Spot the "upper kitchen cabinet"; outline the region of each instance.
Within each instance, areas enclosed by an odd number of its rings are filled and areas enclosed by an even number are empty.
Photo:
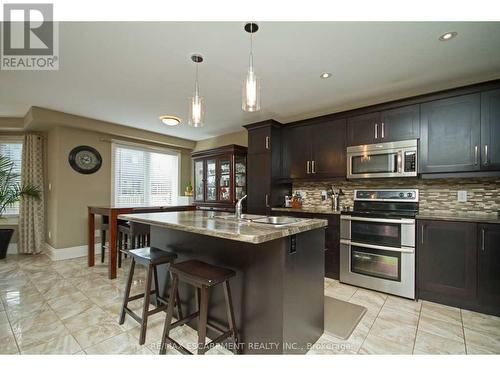
[[[494,90],[492,91],[483,92],[481,98],[481,170],[500,170],[500,90]]]
[[[264,126],[262,127],[258,127],[254,129],[248,133],[248,154],[257,154],[262,153],[271,152],[272,130],[271,126]],[[276,139],[274,139],[275,146],[276,148]]]
[[[349,146],[371,144],[385,142],[389,142],[419,138],[420,133],[419,114],[419,105],[410,105],[384,111],[365,114],[348,118],[347,123],[347,141]]]
[[[283,130],[283,151],[282,155],[283,167],[283,171],[286,177],[293,179],[319,179],[344,177],[346,173],[346,146],[345,142],[346,130],[346,119],[339,119],[337,120],[324,120],[308,124],[286,127]]]
[[[421,127],[420,150],[420,173],[428,173],[465,172],[478,171],[480,167],[480,129],[481,93],[476,93],[427,102],[421,105]]]
[[[192,153],[194,176],[194,202],[201,208],[206,208],[228,210],[233,211],[237,200],[246,194],[247,188],[246,176],[247,172],[246,161],[247,154],[246,147],[231,145],[214,149],[195,152]]]

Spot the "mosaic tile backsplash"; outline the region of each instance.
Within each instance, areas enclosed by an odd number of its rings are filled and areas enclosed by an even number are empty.
[[[336,188],[341,188],[344,194],[340,199],[340,207],[353,206],[354,189],[387,188],[418,188],[420,193],[420,210],[478,213],[497,213],[500,209],[500,178],[434,179],[428,180],[413,178],[403,179],[367,180],[337,182],[333,184]],[[299,190],[305,192],[303,203],[303,208],[331,209],[331,199],[327,198],[324,202],[321,198],[321,191],[330,190],[332,186],[332,182],[298,182],[293,185],[293,191]],[[460,190],[465,190],[467,194],[467,202],[458,202],[456,193]]]

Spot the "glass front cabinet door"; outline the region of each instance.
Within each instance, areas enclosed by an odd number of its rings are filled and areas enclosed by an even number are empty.
[[[195,193],[194,200],[197,201],[204,201],[205,197],[204,196],[204,185],[205,187],[204,180],[204,161],[202,160],[197,160],[194,164],[194,189]]]

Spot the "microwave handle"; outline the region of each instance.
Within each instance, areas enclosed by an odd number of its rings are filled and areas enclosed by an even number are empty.
[[[398,151],[397,156],[397,169],[399,174],[401,174],[403,171],[402,161],[403,157],[402,155],[402,151]]]

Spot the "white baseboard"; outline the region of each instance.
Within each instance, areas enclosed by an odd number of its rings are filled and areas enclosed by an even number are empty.
[[[18,252],[18,250],[17,243],[9,243],[7,251],[7,254],[17,254]]]
[[[46,253],[51,260],[55,261],[83,257],[88,255],[88,246],[86,245],[78,246],[74,247],[62,248],[57,249],[53,247],[46,243]],[[96,242],[94,248],[96,254],[100,254],[101,248],[101,244]]]

